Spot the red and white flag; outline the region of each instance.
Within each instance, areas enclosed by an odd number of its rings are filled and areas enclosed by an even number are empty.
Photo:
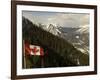
[[[41,47],[36,45],[32,45],[28,43],[25,43],[24,46],[24,48],[26,55],[34,55],[43,56],[44,54],[43,48],[41,48]]]

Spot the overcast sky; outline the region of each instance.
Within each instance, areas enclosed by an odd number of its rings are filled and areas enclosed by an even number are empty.
[[[22,13],[22,17],[23,15],[24,17],[29,19],[30,20],[34,23],[41,23],[47,25],[51,24],[58,25],[64,27],[80,27],[81,25],[81,27],[86,25],[87,27],[89,24],[89,14],[84,14],[80,13],[82,14],[74,13],[68,13],[54,12],[46,12],[32,11],[23,11]]]

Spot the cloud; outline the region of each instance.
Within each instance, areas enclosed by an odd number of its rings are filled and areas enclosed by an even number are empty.
[[[53,16],[49,18],[48,19],[48,23],[52,23],[60,25],[66,27],[79,27],[81,25],[85,25],[89,24],[89,15],[87,14],[71,14],[73,13],[69,14],[71,13],[67,14],[63,14],[59,13],[58,14]]]
[[[42,12],[37,13],[31,12],[23,12],[23,16],[24,16],[30,20],[35,23],[41,23],[46,25],[51,24],[58,25],[64,27],[78,27],[84,25],[89,25],[89,14],[84,14],[70,13],[56,13]],[[43,14],[40,14],[41,13]]]

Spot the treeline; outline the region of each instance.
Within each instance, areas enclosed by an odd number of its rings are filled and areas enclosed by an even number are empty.
[[[67,66],[84,66],[89,65],[89,56],[83,53],[78,50],[71,44],[62,38],[61,38],[50,33],[44,30],[39,26],[33,23],[27,19],[23,17],[22,20],[22,25],[23,39],[27,41],[31,44],[38,45],[44,48],[45,55],[44,58],[44,67],[57,67],[61,66],[59,67],[64,66],[62,67]],[[31,62],[29,62],[32,67],[41,67],[41,60],[39,57],[35,63],[35,65],[31,65],[33,60],[33,57],[29,57],[30,60],[31,58]],[[34,55],[34,60],[36,60],[35,57]]]

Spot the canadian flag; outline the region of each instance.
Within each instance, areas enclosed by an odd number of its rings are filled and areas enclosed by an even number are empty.
[[[44,54],[43,48],[41,48],[41,47],[36,45],[32,45],[28,43],[25,42],[24,47],[24,51],[26,54],[27,55],[34,55],[43,56]]]

